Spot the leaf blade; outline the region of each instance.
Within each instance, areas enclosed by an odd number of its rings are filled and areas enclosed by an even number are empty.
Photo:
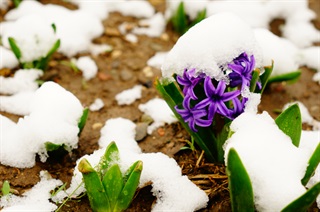
[[[313,153],[309,160],[306,172],[303,178],[302,177],[301,183],[305,186],[309,181],[312,176],[317,168],[320,162],[320,143],[319,143]]]

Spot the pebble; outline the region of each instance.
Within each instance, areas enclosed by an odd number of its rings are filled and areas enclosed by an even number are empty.
[[[111,54],[111,56],[113,59],[118,58],[122,55],[122,51],[120,50],[113,50]]]
[[[120,36],[121,34],[117,28],[107,27],[106,26],[105,33],[106,35],[111,36]]]
[[[98,72],[98,74],[97,75],[100,80],[105,81],[109,80],[113,77],[110,75],[102,72]]]
[[[145,66],[147,67],[144,67],[142,71],[145,75],[145,76],[150,78],[154,76],[154,74],[151,67],[149,66]]]
[[[120,78],[124,81],[128,81],[132,79],[133,77],[133,73],[126,69],[122,70],[120,72]]]
[[[159,136],[164,136],[165,135],[165,131],[164,128],[161,127],[157,129],[157,134],[158,132]]]
[[[136,124],[136,129],[135,127],[136,132],[135,139],[136,141],[140,141],[146,137],[147,135],[147,133],[148,123],[144,122],[140,122]]]
[[[99,122],[96,122],[98,123],[94,123],[92,126],[93,131],[94,130],[99,129],[103,126],[103,124]]]
[[[148,125],[152,123],[154,121],[151,116],[144,114],[141,116],[141,122],[147,123]]]

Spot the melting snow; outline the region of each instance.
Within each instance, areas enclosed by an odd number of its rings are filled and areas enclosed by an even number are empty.
[[[133,103],[136,100],[141,98],[141,94],[142,92],[143,86],[139,85],[135,85],[133,88],[125,90],[115,96],[116,102],[117,100],[118,105],[129,105]]]

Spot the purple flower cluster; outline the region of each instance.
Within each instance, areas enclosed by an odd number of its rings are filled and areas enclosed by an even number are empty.
[[[185,69],[182,76],[177,76],[177,82],[183,87],[182,91],[184,95],[184,99],[182,104],[183,108],[181,109],[176,106],[175,109],[194,132],[197,132],[196,126],[204,127],[208,127],[211,125],[216,114],[219,114],[229,119],[233,120],[244,111],[245,103],[249,100],[241,95],[241,91],[248,87],[252,78],[252,72],[255,66],[255,60],[253,55],[249,57],[246,53],[243,53],[233,60],[233,62],[228,64],[228,68],[232,71],[228,75],[230,81],[228,85],[224,80],[217,81],[204,74],[196,75],[196,69]]]

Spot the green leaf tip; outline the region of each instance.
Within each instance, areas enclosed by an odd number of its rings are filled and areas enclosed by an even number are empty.
[[[6,195],[10,194],[10,185],[8,181],[6,179],[3,183],[1,190],[2,194],[2,196],[6,196]]]
[[[304,186],[307,184],[317,168],[320,162],[320,143],[319,143],[311,156],[309,160],[306,172],[301,182]]]
[[[229,188],[231,200],[232,212],[243,212],[254,211],[254,198],[252,186],[249,175],[248,174],[238,154],[234,148],[231,148],[228,153],[227,172],[228,177],[229,181]]]
[[[307,211],[316,200],[317,197],[320,193],[320,182],[319,182],[316,184],[305,192],[305,193],[285,207],[281,212],[292,212],[303,211]]]
[[[287,135],[291,138],[293,144],[297,147],[299,147],[300,140],[302,129],[302,122],[300,110],[298,105],[297,104],[293,104],[284,111],[276,118],[275,122],[280,129]]]
[[[301,74],[301,72],[302,71],[298,70],[296,71],[295,71],[288,73],[283,74],[271,77],[270,78],[268,82],[268,83],[281,82],[286,81],[290,83],[292,83],[296,82],[299,78]]]
[[[82,115],[79,121],[78,120],[78,125],[79,131],[78,135],[80,135],[86,123],[89,113],[89,108],[85,108],[83,111]]]
[[[13,37],[9,37],[8,40],[9,44],[11,48],[11,49],[15,55],[18,60],[20,61],[21,55],[22,55],[21,52],[20,48],[18,47],[14,38]]]
[[[85,159],[85,158],[81,160],[78,166],[78,169],[81,173],[86,174],[93,172],[95,172],[95,171],[87,159]]]

